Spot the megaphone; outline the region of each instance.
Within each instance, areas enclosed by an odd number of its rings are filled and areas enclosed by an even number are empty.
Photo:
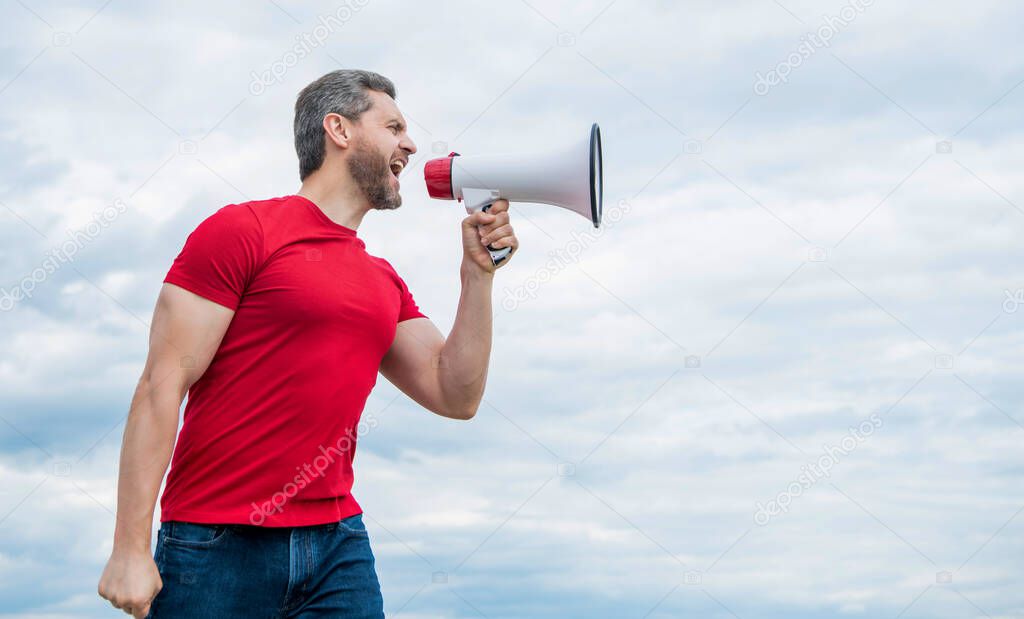
[[[598,124],[594,123],[587,138],[574,144],[540,154],[520,155],[485,155],[463,156],[453,152],[449,156],[428,161],[425,165],[424,172],[428,193],[432,198],[462,201],[468,213],[488,209],[498,199],[521,202],[542,203],[565,208],[591,220],[596,229],[601,223],[603,190],[601,137]],[[511,253],[512,247],[494,249],[489,245],[488,249],[495,266]]]

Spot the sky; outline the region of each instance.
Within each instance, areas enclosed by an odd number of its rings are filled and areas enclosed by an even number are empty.
[[[231,2],[11,2],[0,11],[0,616],[38,619],[116,616],[95,588],[112,543],[118,451],[128,405],[145,360],[149,322],[162,279],[191,229],[225,204],[292,194],[299,185],[291,132],[293,98],[306,83],[335,68],[365,68],[390,76],[419,151],[403,176],[403,207],[369,214],[358,229],[370,252],[388,259],[405,279],[424,313],[447,334],[458,304],[462,205],[427,198],[421,163],[444,153],[542,153],[580,139],[598,121],[604,144],[605,224],[598,231],[576,213],[555,207],[513,203],[510,215],[521,249],[495,276],[493,352],[484,403],[470,422],[435,417],[381,378],[362,413],[376,423],[359,441],[354,492],[365,512],[388,617],[613,617],[620,618],[1019,617],[1024,615],[1024,381],[1024,179],[1024,50],[1020,41],[1024,7],[1009,1],[748,0],[442,3],[351,0],[339,3]]]

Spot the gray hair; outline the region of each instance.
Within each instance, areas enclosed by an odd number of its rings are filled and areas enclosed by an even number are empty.
[[[326,74],[308,85],[299,93],[295,106],[294,129],[294,142],[299,161],[301,181],[322,166],[325,156],[325,133],[323,127],[323,119],[329,113],[337,113],[353,121],[358,121],[362,114],[372,106],[372,101],[367,94],[368,90],[383,92],[395,99],[395,88],[391,80],[374,72],[362,70],[337,70]]]

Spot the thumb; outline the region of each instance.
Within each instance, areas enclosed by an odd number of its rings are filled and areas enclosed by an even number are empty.
[[[145,606],[138,610],[133,613],[133,617],[136,619],[145,619],[149,612],[150,611],[151,603],[147,603]]]
[[[472,226],[484,225],[492,223],[495,221],[496,216],[481,210],[473,213],[463,220],[465,225]]]

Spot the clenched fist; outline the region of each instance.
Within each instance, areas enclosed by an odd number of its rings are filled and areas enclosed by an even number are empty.
[[[493,273],[496,269],[506,265],[516,253],[519,244],[509,220],[509,204],[507,200],[501,199],[494,202],[487,211],[477,211],[465,218],[462,222],[464,253],[464,262],[470,262],[486,272]],[[487,248],[488,244],[493,249],[512,247],[511,253],[497,265],[494,265]]]
[[[120,552],[115,550],[108,561],[98,586],[99,595],[110,602],[113,606],[138,619],[144,619],[149,612],[151,603],[162,588],[163,584],[153,557],[147,552]]]

